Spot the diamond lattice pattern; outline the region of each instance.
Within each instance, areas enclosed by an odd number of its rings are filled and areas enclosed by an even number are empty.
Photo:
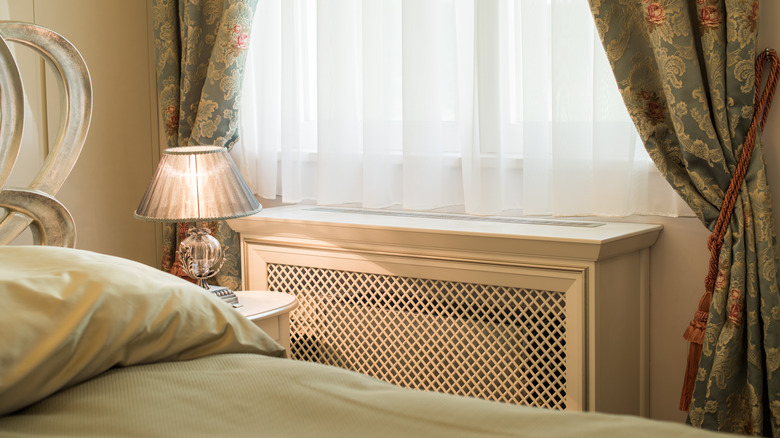
[[[295,294],[301,304],[291,315],[291,358],[337,366],[369,375],[403,387],[470,396],[498,401],[565,410],[566,380],[565,357],[565,294],[560,292],[367,273],[268,263],[267,281],[270,289]]]

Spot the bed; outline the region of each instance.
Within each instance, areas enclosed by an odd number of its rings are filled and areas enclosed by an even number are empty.
[[[30,223],[35,241],[46,245],[0,246],[0,437],[72,436],[77,437],[242,437],[247,436],[312,437],[563,437],[656,436],[703,437],[716,435],[682,425],[626,416],[554,411],[400,388],[347,370],[284,358],[284,349],[232,307],[193,284],[143,264],[103,254],[76,249],[72,217],[52,195],[57,189],[41,185],[12,190],[4,186],[0,192],[0,205],[9,212],[0,225],[1,243]],[[88,121],[76,120],[64,124],[67,135],[50,156],[66,165],[51,164],[46,172],[56,174],[54,187],[63,181],[82,145]],[[27,25],[14,30],[0,24],[0,35],[39,40],[38,47],[47,48],[45,31]],[[89,92],[78,83],[86,73],[85,68],[80,77],[64,80],[71,96],[83,95],[80,103],[69,102],[88,119]],[[0,156],[0,188],[8,175],[2,158],[14,154],[14,134],[0,133]],[[0,43],[0,68],[12,62],[5,56]],[[3,89],[3,99],[12,94]],[[67,48],[71,57],[76,49]]]
[[[82,250],[44,246],[6,246],[0,248],[0,394],[0,436],[29,437],[52,436],[106,437],[135,436],[220,436],[231,437],[256,436],[369,436],[470,437],[515,436],[551,437],[660,436],[712,436],[687,426],[626,416],[554,411],[400,388],[351,371],[283,358],[283,348],[234,309],[191,283],[136,262]]]

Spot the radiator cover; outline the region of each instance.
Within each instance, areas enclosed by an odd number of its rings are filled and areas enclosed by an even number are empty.
[[[595,410],[621,414],[648,415],[648,289],[649,249],[662,229],[656,225],[619,223],[577,224],[547,220],[464,220],[446,215],[402,213],[368,214],[293,206],[266,209],[257,216],[229,220],[230,226],[241,234],[242,273],[244,290],[274,290],[296,295],[300,305],[291,315],[291,357],[346,368],[405,387],[471,396],[502,402],[569,410]]]

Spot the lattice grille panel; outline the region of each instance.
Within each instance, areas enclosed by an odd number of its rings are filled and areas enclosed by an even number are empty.
[[[386,275],[279,264],[267,264],[267,278],[269,289],[295,294],[301,305],[291,314],[291,356],[296,359],[333,365],[363,373],[405,387],[463,395],[505,402],[559,409],[566,409],[565,328],[565,294],[560,292]]]

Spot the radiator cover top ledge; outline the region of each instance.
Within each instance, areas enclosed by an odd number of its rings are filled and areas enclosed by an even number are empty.
[[[476,219],[451,215],[375,212],[302,206],[268,208],[256,215],[227,221],[241,236],[242,277],[244,290],[275,290],[295,295],[301,305],[291,314],[291,357],[351,369],[402,386],[556,409],[597,411],[647,416],[649,403],[649,251],[662,229],[660,225],[629,223],[588,223],[550,220]]]
[[[418,217],[413,213],[398,215],[361,214],[356,209],[334,209],[298,205],[294,206],[268,208],[253,216],[229,220],[230,227],[243,235],[262,236],[284,236],[295,235],[326,242],[371,242],[373,249],[386,244],[390,250],[399,243],[433,249],[464,251],[488,255],[489,259],[495,254],[511,254],[534,257],[549,257],[588,261],[596,261],[647,248],[655,243],[663,227],[657,224],[623,223],[605,222],[593,227],[565,226],[573,221],[539,220],[530,219],[528,223],[508,223],[493,221],[488,218],[482,221],[462,220],[460,215],[431,214]],[[556,222],[565,225],[547,225]]]

